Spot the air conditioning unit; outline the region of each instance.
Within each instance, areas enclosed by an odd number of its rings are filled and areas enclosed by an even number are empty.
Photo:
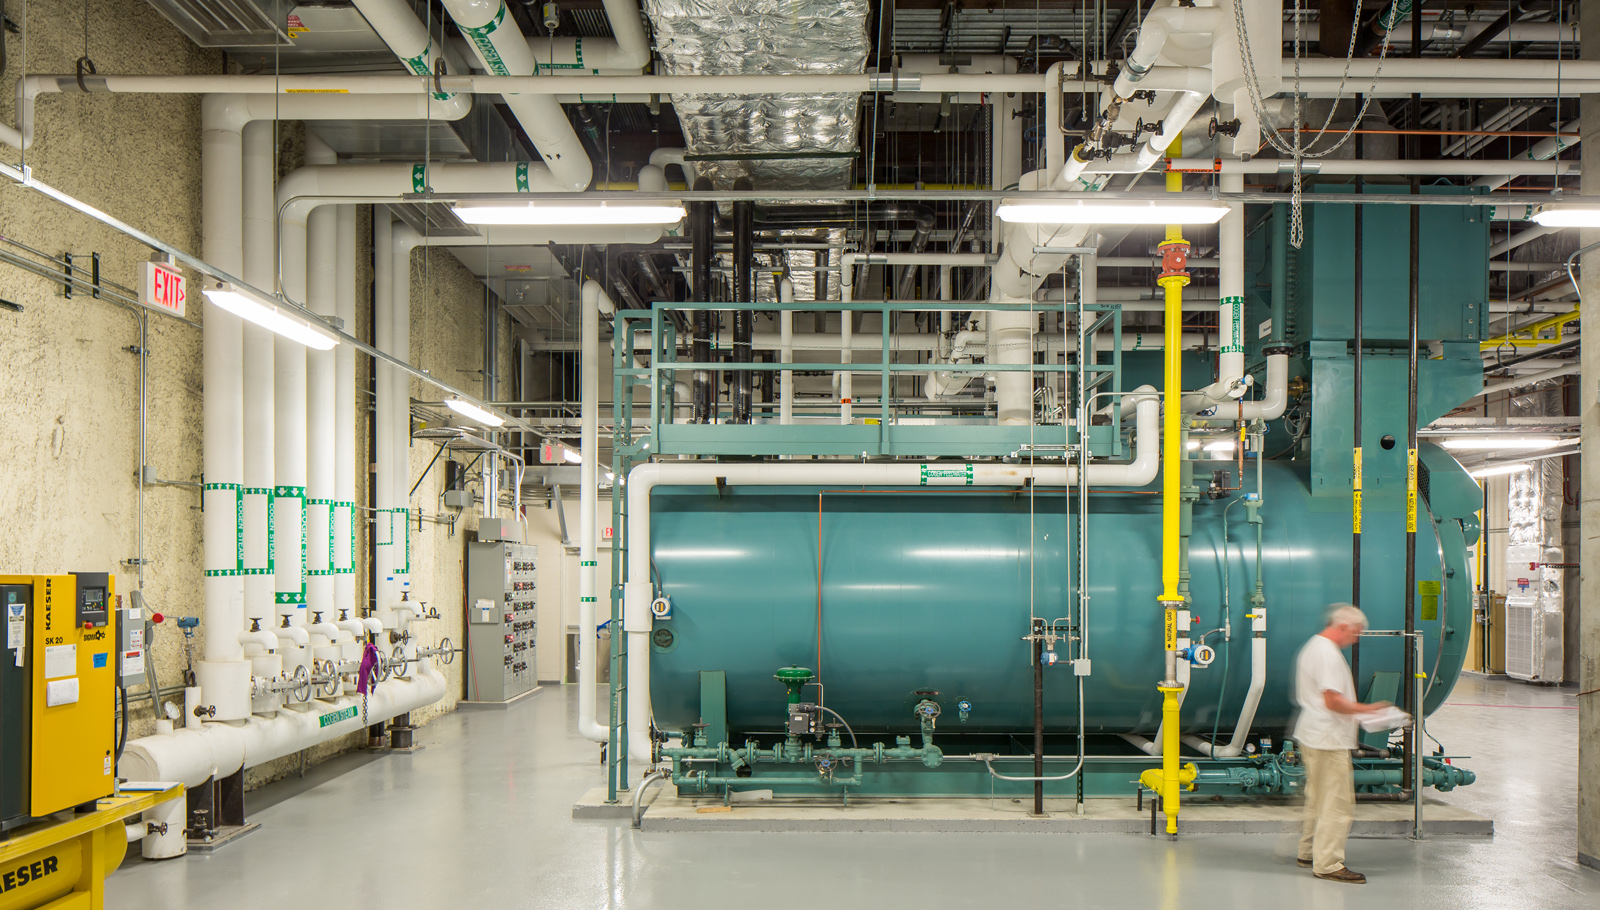
[[[1549,683],[1563,682],[1564,613],[1563,569],[1551,567],[1563,563],[1563,552],[1560,548],[1531,545],[1515,545],[1507,548],[1507,592],[1505,600],[1505,673],[1512,678]]]

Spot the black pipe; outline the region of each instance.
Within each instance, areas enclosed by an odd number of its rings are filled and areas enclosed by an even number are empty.
[[[1505,13],[1496,20],[1488,25],[1477,35],[1457,50],[1452,56],[1458,58],[1471,57],[1509,27],[1515,18],[1525,12],[1532,5],[1531,0],[1519,0],[1509,6]]]
[[[1413,703],[1414,678],[1417,671],[1412,635],[1416,630],[1416,543],[1418,483],[1418,391],[1420,276],[1420,207],[1413,201],[1409,215],[1409,248],[1410,274],[1408,318],[1407,479],[1407,511],[1405,565],[1405,633],[1402,684],[1403,705],[1417,718],[1421,717],[1422,705]],[[1408,791],[1422,786],[1422,781],[1413,779],[1415,749],[1421,745],[1415,741],[1416,724],[1411,724],[1405,730],[1403,740],[1405,761],[1402,776],[1402,789]],[[1423,0],[1416,0],[1413,8],[1411,57],[1421,57],[1420,26]],[[1413,93],[1407,113],[1408,126],[1413,130],[1420,127],[1420,95]],[[1414,133],[1408,137],[1408,159],[1420,158],[1419,137]],[[1413,196],[1420,195],[1420,177],[1412,176],[1410,189]]]
[[[1352,604],[1359,608],[1361,601],[1362,516],[1363,496],[1362,484],[1363,358],[1363,305],[1364,301],[1363,264],[1364,204],[1354,206],[1353,318],[1354,328],[1353,377],[1353,410],[1352,573]],[[1360,643],[1358,639],[1352,646],[1351,669],[1357,698],[1361,698]],[[1362,158],[1362,136],[1356,136],[1356,158]],[[1364,179],[1358,176],[1356,186],[1357,195],[1364,193]]]
[[[1410,207],[1410,259],[1411,269],[1408,320],[1407,454],[1407,503],[1405,560],[1404,629],[1408,636],[1416,632],[1416,538],[1417,516],[1417,449],[1418,445],[1417,416],[1418,405],[1419,307],[1420,290],[1419,263],[1420,207],[1414,204]],[[1419,717],[1423,706],[1412,704],[1413,680],[1416,672],[1413,641],[1409,636],[1404,642],[1401,701],[1407,711]],[[1413,787],[1412,772],[1414,750],[1419,744],[1415,742],[1415,728],[1413,724],[1405,729],[1404,738],[1405,761],[1402,788],[1409,791]],[[1420,178],[1412,177],[1412,194],[1420,194]]]
[[[714,220],[715,204],[710,202],[691,202],[690,207],[692,293],[696,301],[706,303],[712,300],[711,266],[713,255]],[[698,424],[711,423],[715,412],[716,390],[710,370],[696,370],[693,375],[692,422]],[[710,363],[713,312],[698,309],[693,315],[694,326],[691,353],[694,362]],[[702,176],[694,182],[695,191],[707,191],[713,188],[709,178]]]
[[[1042,779],[1044,770],[1044,719],[1043,696],[1043,660],[1045,632],[1044,620],[1034,619],[1032,629],[1035,639],[1033,670],[1034,705],[1034,743],[1033,747],[1034,771],[1034,802],[1033,815],[1044,816],[1044,783]]]
[[[733,257],[734,301],[741,304],[754,302],[754,204],[747,200],[733,202]],[[737,365],[752,363],[754,312],[749,310],[735,310],[733,314],[733,362]],[[752,371],[736,368],[733,374],[732,403],[732,423],[749,424],[752,416]],[[735,190],[752,190],[752,183],[746,178],[740,178],[734,185]]]
[[[1352,20],[1356,15],[1355,0],[1322,0],[1318,15],[1318,52],[1325,57],[1344,57],[1349,49]]]
[[[860,228],[865,233],[873,223],[914,222],[915,226],[911,246],[911,252],[924,252],[936,223],[936,213],[930,205],[890,201],[870,203],[870,209],[847,204],[828,205],[820,204],[775,207],[756,206],[755,220],[760,223],[796,227],[823,227],[843,225]],[[896,293],[901,299],[908,298],[914,288],[915,268],[908,266],[903,269]],[[866,237],[863,243],[863,251],[870,253],[872,249],[872,238]],[[869,263],[864,261],[858,268],[866,269]],[[861,279],[852,283],[861,285]]]

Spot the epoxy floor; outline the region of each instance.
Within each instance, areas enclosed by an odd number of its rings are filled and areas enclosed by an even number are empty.
[[[1467,677],[1429,725],[1451,754],[1468,755],[1480,781],[1448,798],[1496,820],[1496,837],[1412,842],[1402,839],[1352,839],[1348,864],[1370,876],[1366,887],[1318,881],[1295,865],[1292,837],[1194,834],[1173,843],[1141,835],[949,834],[648,834],[617,823],[571,820],[571,805],[599,777],[598,750],[575,736],[576,691],[551,687],[508,711],[457,711],[418,732],[425,749],[412,755],[350,755],[249,795],[249,812],[263,827],[215,855],[148,863],[131,859],[108,882],[107,908],[573,908],[795,907],[805,904],[857,907],[1083,906],[1170,910],[1226,906],[1338,908],[1382,905],[1405,908],[1593,908],[1600,905],[1600,874],[1574,864],[1577,712],[1571,690],[1543,689]]]

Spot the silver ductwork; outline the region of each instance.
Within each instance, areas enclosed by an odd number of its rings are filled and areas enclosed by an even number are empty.
[[[869,8],[865,0],[645,0],[644,8],[653,23],[662,73],[675,75],[782,74],[863,73],[869,49],[867,23]],[[837,189],[849,186],[857,153],[859,94],[742,95],[698,94],[672,96],[690,156],[707,156],[696,163],[718,189],[730,188],[741,175],[763,190]]]
[[[1507,675],[1518,679],[1558,683],[1564,678],[1565,575],[1562,542],[1562,459],[1550,458],[1531,462],[1530,470],[1509,474],[1505,665]],[[1510,416],[1519,417],[1563,416],[1561,380],[1541,382],[1526,394],[1510,399]]]

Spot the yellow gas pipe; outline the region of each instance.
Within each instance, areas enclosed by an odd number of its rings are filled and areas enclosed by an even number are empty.
[[[1182,225],[1168,224],[1164,242],[1160,244],[1164,268],[1157,282],[1164,290],[1165,371],[1162,458],[1162,592],[1158,599],[1164,614],[1165,656],[1165,676],[1158,688],[1163,700],[1162,768],[1146,770],[1139,779],[1144,786],[1159,795],[1168,834],[1176,834],[1181,788],[1193,782],[1198,770],[1193,764],[1179,767],[1180,706],[1178,697],[1184,687],[1176,681],[1177,614],[1183,607],[1183,597],[1178,593],[1180,530],[1180,460],[1185,457],[1182,438],[1182,371],[1181,367],[1182,327],[1182,288],[1190,282],[1186,264],[1190,246],[1182,235]],[[1168,170],[1165,186],[1169,192],[1182,192],[1182,173]],[[1167,149],[1168,160],[1181,154],[1181,135]]]

